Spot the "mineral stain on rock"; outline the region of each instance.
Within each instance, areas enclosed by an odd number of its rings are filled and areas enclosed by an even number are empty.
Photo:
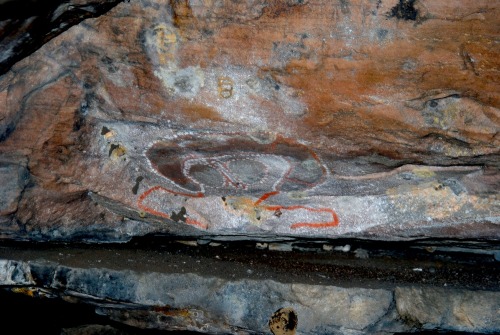
[[[183,221],[181,222],[186,222],[186,218],[187,212],[185,207],[181,207],[180,211],[177,213],[174,212],[176,211],[172,211],[172,213],[170,216],[171,219],[176,222]]]
[[[398,4],[392,8],[388,15],[390,18],[394,17],[401,20],[416,21],[418,15],[418,11],[414,6],[416,0],[400,0]]]
[[[137,194],[140,182],[144,179],[142,176],[140,176],[136,178],[136,182],[132,189],[132,193],[135,195]]]
[[[291,308],[282,308],[273,313],[269,322],[269,327],[271,331],[274,335],[295,335],[297,327],[298,322],[298,318],[296,312]]]
[[[103,136],[109,133],[111,130],[105,126],[103,126],[101,130],[101,135],[103,135]]]
[[[125,155],[126,151],[126,149],[122,146],[119,144],[111,144],[110,147],[109,151],[108,156],[115,159],[121,157]]]

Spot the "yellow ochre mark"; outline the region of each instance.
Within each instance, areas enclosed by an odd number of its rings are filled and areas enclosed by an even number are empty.
[[[162,66],[175,59],[174,58],[175,50],[175,46],[177,42],[177,38],[176,34],[171,31],[165,24],[159,24],[153,28],[154,33],[156,40],[156,45],[159,62]]]
[[[103,126],[101,130],[101,135],[107,140],[108,140],[114,137],[116,134],[114,130],[110,129],[105,126]]]
[[[22,287],[20,288],[12,288],[12,292],[17,293],[19,293],[30,297],[34,297],[34,291],[30,288]]]
[[[114,160],[120,159],[120,158],[126,154],[126,148],[119,144],[111,144],[109,150],[109,157]]]
[[[415,176],[422,178],[431,178],[435,176],[436,175],[434,171],[433,171],[428,168],[415,168],[417,169],[413,169],[412,172]]]
[[[218,78],[218,93],[221,98],[227,99],[233,96],[233,91],[234,83],[232,79],[228,77],[222,77]]]
[[[264,210],[264,206],[258,205],[255,204],[255,199],[246,197],[228,197],[223,199],[225,206],[226,210],[241,215],[243,215],[247,218],[254,224],[259,225],[264,219],[263,215],[269,216],[269,214]]]
[[[434,182],[429,182],[418,185],[402,185],[398,187],[389,189],[386,192],[393,205],[399,210],[405,212],[410,212],[423,214],[428,218],[441,220],[452,217],[460,216],[462,211],[467,204],[472,204],[476,200],[465,194],[456,195],[451,188],[440,183]]]

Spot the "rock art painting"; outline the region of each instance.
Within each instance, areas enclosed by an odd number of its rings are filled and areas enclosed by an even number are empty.
[[[224,202],[226,207],[242,208],[241,203],[246,201],[245,209],[255,213],[267,212],[278,218],[285,212],[305,212],[318,221],[302,221],[298,219],[289,226],[293,229],[302,228],[329,228],[337,226],[339,222],[336,212],[330,208],[305,206],[300,204],[283,204],[272,202],[272,198],[283,192],[302,191],[312,189],[324,181],[328,172],[315,152],[304,145],[281,136],[269,139],[265,137],[260,138],[242,134],[210,134],[202,136],[184,136],[172,142],[162,141],[155,142],[146,152],[146,156],[155,172],[165,178],[165,184],[149,188],[138,197],[137,206],[145,212],[172,220],[176,213],[170,214],[163,208],[156,209],[148,205],[148,199],[176,196],[195,198],[202,198],[206,196],[219,196]],[[189,217],[179,218],[186,223],[204,229],[209,228],[206,222]],[[238,199],[240,206],[231,205],[230,197]],[[254,214],[257,220],[263,219],[267,215]]]
[[[81,22],[53,39],[0,75],[0,181],[0,237],[23,239],[84,238],[126,240],[134,236],[153,234],[255,238],[371,238],[394,239],[420,237],[500,238],[499,155],[500,104],[498,30],[499,7],[487,0],[463,1],[460,6],[449,6],[447,1],[319,1],[189,1],[141,0],[120,3],[104,15]]]
[[[356,162],[333,154],[316,143],[301,141],[276,132],[262,131],[231,131],[221,132],[211,129],[184,129],[168,123],[160,125],[141,125],[124,122],[103,122],[95,125],[95,145],[88,149],[103,164],[100,170],[106,175],[106,183],[97,183],[91,177],[82,179],[92,191],[92,199],[113,212],[144,224],[144,229],[157,233],[177,231],[188,234],[207,234],[261,236],[276,234],[291,236],[321,236],[328,237],[353,235],[367,231],[381,233],[394,229],[410,234],[424,227],[455,220],[462,227],[478,220],[477,212],[481,212],[488,221],[495,222],[498,201],[494,195],[484,192],[493,181],[490,170],[480,166],[438,166],[397,163],[386,162],[375,156],[368,156]]]

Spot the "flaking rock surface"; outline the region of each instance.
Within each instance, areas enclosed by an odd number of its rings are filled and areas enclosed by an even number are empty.
[[[419,236],[500,238],[499,179],[499,6],[495,1],[353,0],[291,0],[276,2],[253,0],[234,2],[192,0],[186,1],[138,0],[121,3],[104,15],[81,22],[50,41],[0,77],[0,233],[3,238],[119,240],[149,233],[231,236],[240,235],[262,238],[281,236],[408,238]]]

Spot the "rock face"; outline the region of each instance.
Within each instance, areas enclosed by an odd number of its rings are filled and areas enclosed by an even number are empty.
[[[425,325],[426,328],[435,328],[433,327],[451,328],[456,331],[463,331],[488,332],[500,326],[497,316],[500,310],[499,296],[491,295],[484,292],[451,292],[441,289],[429,289],[425,290],[413,288],[396,288],[396,302],[398,311],[403,318]],[[483,306],[489,306],[483,309]]]
[[[0,0],[0,74],[7,72],[12,65],[35,51],[52,38],[88,17],[96,17],[114,7],[121,0],[5,0]]]
[[[500,332],[500,301],[498,264],[481,249],[474,262],[457,258],[458,250],[438,256],[421,258],[414,250],[419,244],[413,244],[412,261],[403,263],[385,250],[377,257],[375,249],[369,249],[372,259],[364,260],[344,251],[329,251],[320,253],[262,250],[232,250],[223,246],[187,246],[173,245],[170,251],[160,248],[106,246],[98,248],[94,246],[19,247],[15,250],[0,248],[0,294],[7,289],[35,301],[65,300],[69,305],[86,305],[90,311],[108,320],[107,325],[129,325],[132,335],[144,329],[161,331],[186,330],[210,334],[296,334],[340,335],[347,334],[399,334],[425,330],[456,331],[484,334]],[[359,273],[355,268],[371,271],[376,281],[354,280]],[[93,334],[109,334],[109,329],[94,329]],[[248,253],[259,254],[249,262],[244,260]],[[279,263],[276,267],[275,261],[289,264],[290,269]],[[77,328],[73,333],[82,334],[82,328]],[[307,270],[307,263],[317,270]],[[435,285],[442,280],[447,282],[443,285]],[[64,316],[57,316],[59,325]],[[398,283],[400,279],[406,277],[405,283]],[[474,275],[483,277],[474,280]]]
[[[424,330],[437,330],[494,333],[500,331],[498,279],[500,224],[500,112],[499,45],[500,7],[496,1],[418,0],[253,0],[231,1],[207,0],[49,0],[0,0],[0,240],[0,295],[5,289],[34,298],[60,300],[85,305],[101,316],[134,329],[187,330],[205,333],[252,334],[292,334],[388,334]],[[109,325],[90,325],[62,330],[66,334],[128,334]],[[68,249],[48,243],[41,247],[30,242],[124,242],[133,239],[133,243],[107,246],[66,244]],[[162,248],[165,235],[190,246],[188,251],[176,245],[167,253]],[[376,250],[372,240],[395,240],[393,249]],[[3,9],[22,8],[11,16]],[[136,242],[146,234],[147,247]],[[231,251],[230,245],[246,246]],[[418,241],[421,237],[442,239]]]
[[[380,1],[282,1],[278,3],[257,0],[233,2],[141,0],[121,3],[101,17],[86,20],[56,37],[0,77],[0,179],[2,183],[0,231],[2,238],[44,240],[127,240],[132,236],[158,232],[197,236],[276,238],[284,236],[406,238],[419,236],[499,239],[499,88],[498,5],[494,2],[388,0]]]
[[[269,333],[267,323],[273,312],[284,304],[294,301],[294,307],[301,320],[300,328],[301,334],[337,334],[341,327],[360,331],[378,322],[387,313],[389,308],[394,309],[392,292],[388,290],[347,289],[330,286],[322,286],[295,284],[283,284],[271,281],[227,281],[214,278],[203,278],[192,274],[167,276],[155,273],[147,274],[136,274],[94,269],[76,269],[52,267],[45,265],[33,264],[31,268],[24,264],[9,263],[0,265],[1,284],[13,283],[12,273],[5,272],[5,268],[11,268],[13,272],[20,272],[24,269],[29,271],[22,274],[38,282],[49,274],[57,281],[44,284],[48,295],[52,287],[68,292],[70,296],[86,296],[97,301],[112,297],[125,305],[129,303],[129,309],[122,309],[103,303],[98,313],[108,315],[113,319],[141,328],[170,329],[193,330],[216,334],[246,332]],[[200,290],[193,290],[189,287],[204,288]],[[110,280],[114,285],[106,285]]]

